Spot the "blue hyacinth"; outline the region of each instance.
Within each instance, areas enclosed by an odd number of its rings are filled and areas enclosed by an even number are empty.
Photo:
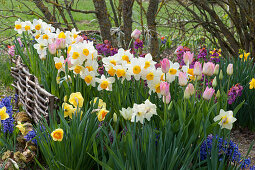
[[[241,159],[241,154],[239,150],[238,145],[236,144],[232,141],[231,140],[228,142],[222,138],[220,138],[217,136],[209,135],[200,147],[200,158],[202,162],[203,160],[207,159],[208,154],[210,157],[213,144],[213,140],[216,138],[215,142],[217,142],[217,147],[219,155],[219,161],[222,161],[222,157],[225,156],[227,161],[234,162],[232,163],[237,163],[242,166],[240,167],[243,168],[249,168],[250,164],[251,163],[250,158],[246,159],[245,160]],[[255,167],[250,167],[250,169],[253,169]]]
[[[26,141],[31,141],[35,144],[37,144],[37,141],[35,137],[36,137],[36,133],[33,129],[31,132],[30,130],[27,134],[27,135],[24,136],[24,137]]]
[[[12,103],[11,105],[12,98],[10,97],[5,97],[5,99],[4,97],[0,103],[0,108],[6,107],[6,112],[9,116],[9,118],[5,120],[1,120],[2,127],[2,131],[5,133],[10,132],[8,133],[13,133],[14,129],[13,126],[14,128],[14,120],[12,116]]]

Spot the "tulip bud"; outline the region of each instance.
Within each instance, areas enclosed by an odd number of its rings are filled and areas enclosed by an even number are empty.
[[[195,62],[193,71],[194,75],[198,76],[202,75],[202,66],[199,62]]]
[[[53,44],[49,44],[48,51],[49,49],[50,54],[54,55],[55,53],[56,55],[56,51],[57,47],[56,43],[51,43]]]
[[[195,91],[193,84],[189,83],[184,92],[184,97],[185,99],[189,99],[191,95],[192,95],[196,92]]]
[[[212,76],[214,72],[215,65],[211,62],[206,62],[208,63],[204,63],[203,70],[203,74],[210,76]]]
[[[162,72],[164,73],[168,73],[170,67],[170,63],[168,59],[166,58],[164,58],[161,62],[160,60]]]
[[[115,122],[116,124],[118,117],[117,119],[117,114],[115,112],[113,115],[113,122]]]
[[[203,94],[203,98],[206,100],[210,100],[213,95],[215,91],[213,88],[206,87],[206,88]]]
[[[187,75],[185,73],[181,72],[179,72],[179,85],[182,86],[186,86],[187,82],[188,82],[187,77]]]
[[[220,91],[218,90],[216,94],[216,97],[219,98],[220,98]]]
[[[68,100],[68,96],[66,94],[64,97],[64,102],[67,102]]]
[[[227,68],[227,74],[231,76],[233,73],[233,64],[229,64]]]
[[[136,29],[131,33],[131,37],[136,40],[137,39],[140,37],[141,31],[137,29]]]
[[[219,79],[219,80],[223,80],[223,74],[222,70],[220,70]]]
[[[169,86],[171,85],[166,82],[161,82],[160,87],[160,91],[161,95],[166,96],[169,94]]]
[[[217,86],[217,81],[216,76],[213,80],[212,85],[214,88]]]
[[[194,53],[192,53],[189,51],[185,52],[184,51],[183,58],[183,59],[186,65],[191,64],[193,59]]]
[[[163,102],[167,104],[169,104],[171,100],[171,97],[170,92],[167,96],[163,96]]]
[[[219,64],[216,64],[215,68],[214,69],[214,75],[217,75],[219,72]]]

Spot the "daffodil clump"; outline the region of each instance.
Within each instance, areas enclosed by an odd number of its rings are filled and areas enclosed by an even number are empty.
[[[71,104],[69,104],[66,102],[65,101],[62,105],[64,112],[64,117],[68,117],[72,119],[73,114],[77,114],[79,110],[81,112],[81,116],[83,112],[81,110],[82,106],[83,108],[84,99],[80,92],[75,92],[77,93],[72,93],[69,98],[69,103]]]

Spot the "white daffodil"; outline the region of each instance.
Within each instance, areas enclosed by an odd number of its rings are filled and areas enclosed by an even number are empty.
[[[49,44],[53,43],[53,38],[55,38],[55,34],[51,33],[48,29],[47,32],[46,30],[44,34],[41,34],[40,38],[36,41],[45,41],[45,44]]]
[[[160,88],[160,83],[161,83],[160,79],[156,79],[153,81],[148,82],[149,92],[150,95],[152,91],[153,92],[157,93],[159,97],[161,97]]]
[[[133,112],[132,108],[128,107],[126,110],[126,108],[122,108],[122,110],[120,110],[120,114],[122,115],[125,120],[131,120]]]
[[[174,81],[176,76],[178,76],[179,72],[179,63],[178,62],[172,63],[170,60],[170,67],[169,71],[166,75],[166,80],[170,83]]]
[[[18,34],[22,34],[23,30],[21,21],[20,20],[19,18],[16,22],[15,20],[15,25],[14,30],[18,32]]]
[[[125,64],[130,63],[131,59],[133,58],[133,54],[130,53],[130,50],[125,50],[122,48],[121,47],[118,51],[118,53],[114,55],[117,59],[119,65],[120,64]]]
[[[60,56],[60,58],[56,57],[54,57],[55,66],[58,71],[58,72],[63,71],[65,71],[65,67],[64,63],[65,61],[63,56]]]
[[[41,54],[46,55],[47,51],[46,52],[47,48],[47,42],[42,40],[38,39],[37,43],[38,41],[38,44],[34,44],[34,48],[36,49],[38,54],[41,55]]]
[[[97,72],[98,66],[98,62],[95,60],[87,60],[85,63],[85,68],[89,69],[88,70],[88,71],[92,71]]]
[[[75,44],[71,46],[71,49],[69,53],[71,61],[71,64],[77,65],[77,64],[81,65],[85,60],[85,58],[83,54],[82,56],[82,51],[80,47]]]
[[[182,69],[182,71],[188,75],[190,79],[193,79],[191,80],[195,79],[194,72],[193,74],[193,69],[189,68],[189,66],[183,66]]]
[[[162,74],[162,72],[160,68],[159,67],[156,71],[155,67],[150,67],[152,68],[147,68],[147,69],[143,71],[142,75],[142,79],[147,80],[147,82],[152,81],[156,79],[160,79],[160,78]]]
[[[116,82],[115,81],[115,78],[113,77],[106,78],[103,74],[100,79],[98,78],[96,78],[96,82],[97,82],[99,83],[98,88],[99,91],[103,90],[112,91],[112,83]]]
[[[75,74],[80,74],[85,68],[81,65],[74,65],[69,69],[74,71],[72,72]]]
[[[41,32],[42,32],[43,28],[43,21],[41,19],[37,20],[38,19],[34,19],[33,22],[33,27],[34,27],[36,31]]]
[[[145,64],[144,69],[154,69],[155,67],[156,62],[152,60],[152,57],[150,53],[149,53],[144,56],[146,57],[141,59],[145,61],[144,62]]]
[[[30,21],[26,21],[21,23],[22,25],[22,27],[23,31],[27,31],[30,35],[31,34],[33,29],[34,29],[34,27]]]
[[[118,79],[121,78],[122,78],[122,84],[125,79],[129,81],[130,79],[131,81],[131,76],[129,72],[127,71],[127,67],[126,66],[118,65],[112,68],[115,70],[116,70],[116,75]]]
[[[139,122],[143,124],[144,123],[144,119],[147,119],[149,122],[150,120],[153,115],[157,115],[156,109],[156,105],[151,103],[148,99],[147,99],[144,104],[134,104],[132,118],[131,117],[131,122],[135,122],[133,121]]]
[[[95,79],[96,73],[93,71],[89,71],[88,69],[84,69],[81,73],[81,78],[84,79],[85,83],[88,85],[92,85],[94,87],[97,85],[94,83],[96,83]]]
[[[140,78],[145,65],[144,61],[140,58],[132,58],[131,61],[130,65],[128,65],[128,72],[132,75],[134,76],[135,80],[139,80]]]
[[[231,130],[233,126],[233,123],[237,120],[234,116],[233,118],[233,112],[231,111],[227,111],[225,112],[222,108],[220,111],[220,114],[215,117],[214,120],[215,122],[220,120],[220,122],[218,124],[222,127],[220,128],[225,128]]]
[[[70,34],[72,38],[72,39],[76,39],[78,36],[78,34],[82,31],[76,31],[76,29],[74,27],[71,31],[71,34]]]

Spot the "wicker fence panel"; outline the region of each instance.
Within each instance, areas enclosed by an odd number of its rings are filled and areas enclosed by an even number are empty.
[[[43,117],[47,120],[49,120],[49,116],[52,116],[55,109],[57,109],[57,103],[59,100],[58,98],[48,92],[43,88],[39,85],[38,80],[35,76],[30,73],[29,72],[28,68],[21,62],[21,59],[18,55],[17,58],[11,61],[15,63],[16,67],[11,67],[11,74],[14,78],[14,81],[12,85],[16,90],[16,94],[17,93],[19,97],[19,101],[23,104],[24,108],[27,113],[35,122],[36,123],[38,123],[41,118]]]

